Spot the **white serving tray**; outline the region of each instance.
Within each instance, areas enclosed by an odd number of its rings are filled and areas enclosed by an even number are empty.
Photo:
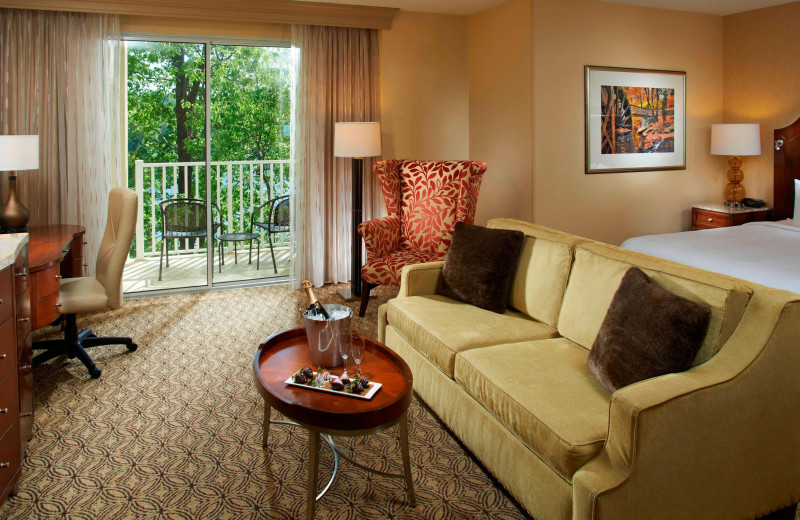
[[[295,383],[292,378],[294,374],[285,381],[287,385],[300,388],[319,391],[336,395],[351,397],[365,400],[369,400],[378,392],[382,385],[381,383],[369,382],[368,389],[365,393],[357,394],[334,390],[327,388]],[[315,371],[314,376],[318,375]]]

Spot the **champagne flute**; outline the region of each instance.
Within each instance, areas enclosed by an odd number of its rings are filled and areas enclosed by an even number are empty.
[[[364,351],[364,338],[358,333],[354,331],[351,331],[351,355],[353,359],[357,366],[357,373],[359,378],[362,375],[360,367]]]
[[[343,360],[344,365],[344,369],[342,374],[341,379],[347,378],[347,359],[348,359],[351,347],[351,335],[349,330],[347,331],[339,331],[338,336],[338,347]]]

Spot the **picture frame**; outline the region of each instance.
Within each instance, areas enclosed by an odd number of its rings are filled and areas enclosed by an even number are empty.
[[[686,169],[685,115],[686,95],[686,72],[680,71],[593,66],[586,65],[585,70],[585,174]]]

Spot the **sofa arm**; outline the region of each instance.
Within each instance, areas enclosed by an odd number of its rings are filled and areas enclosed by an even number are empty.
[[[436,289],[442,274],[442,268],[444,265],[444,261],[437,261],[425,263],[409,265],[402,267],[400,289],[397,297],[402,297],[422,295],[431,295],[436,294]]]
[[[739,326],[720,352],[708,362],[683,373],[671,374],[634,384],[617,391],[611,399],[608,438],[602,451],[573,476],[573,518],[754,518],[797,502],[800,497],[800,416],[800,386],[796,382],[800,359],[800,303],[797,296],[783,291],[759,289],[753,296]]]
[[[363,237],[367,254],[367,261],[382,257],[398,249],[399,247],[401,225],[400,218],[395,215],[365,221],[358,226],[358,231]]]

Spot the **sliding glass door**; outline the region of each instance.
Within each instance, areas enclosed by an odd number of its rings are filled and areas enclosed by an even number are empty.
[[[127,41],[127,109],[129,186],[140,194],[140,218],[123,281],[124,292],[169,291],[287,276],[289,270],[288,225],[281,219],[288,216],[289,168],[290,56],[288,47],[219,44],[213,42]]]

